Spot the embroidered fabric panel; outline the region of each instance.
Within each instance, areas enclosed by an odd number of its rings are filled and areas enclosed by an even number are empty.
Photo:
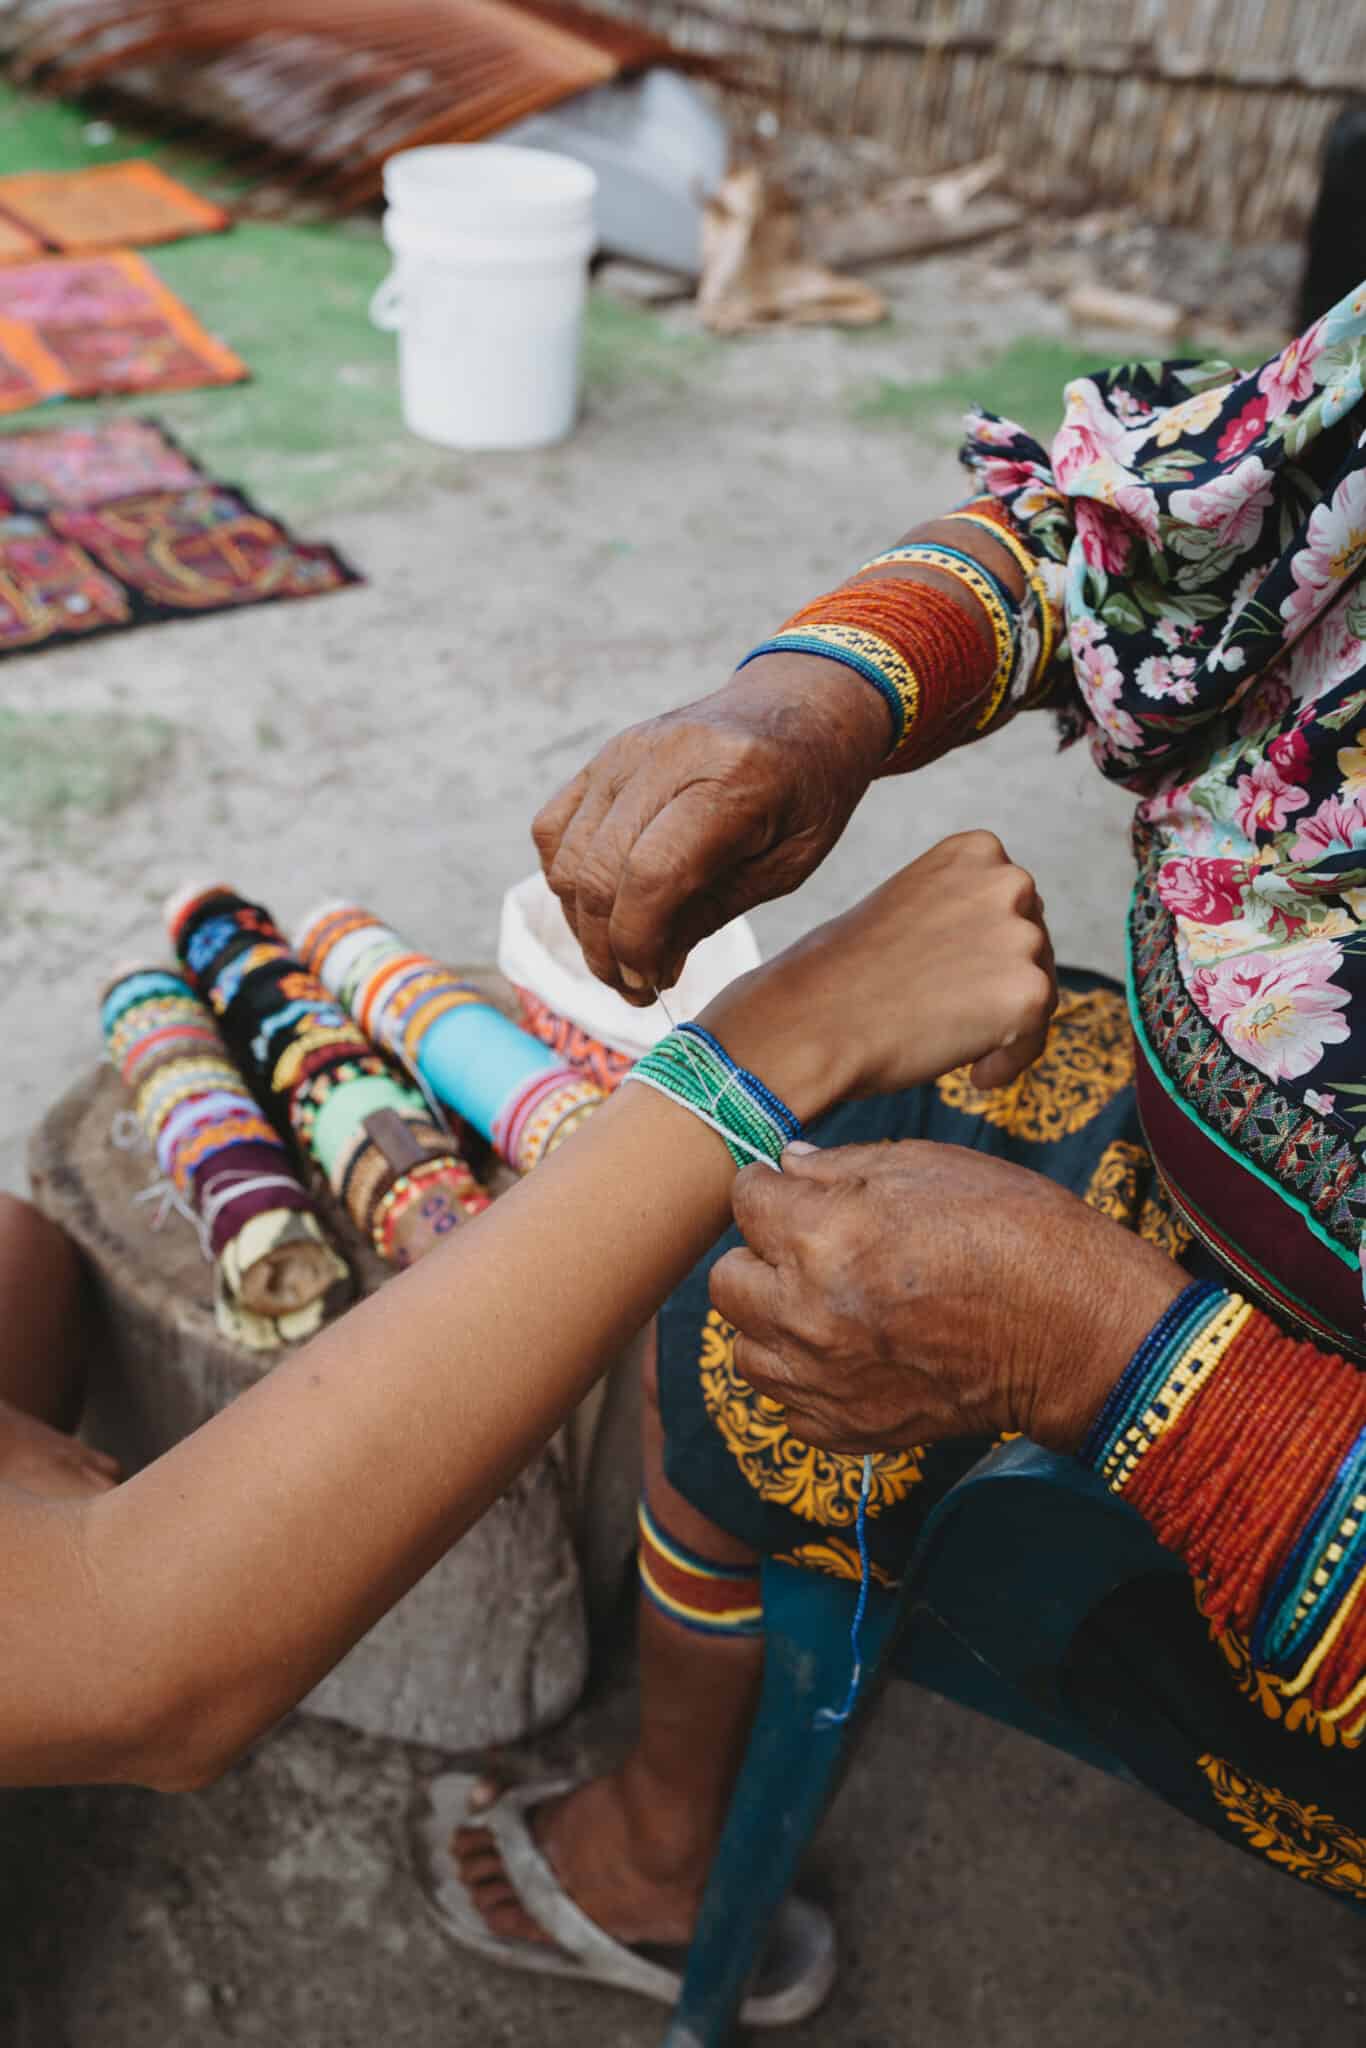
[[[1325,1229],[1348,1257],[1358,1257],[1366,1220],[1366,1169],[1353,1143],[1328,1122],[1233,1053],[1189,993],[1181,972],[1174,921],[1159,895],[1157,866],[1151,860],[1140,873],[1133,895],[1130,922],[1131,992],[1136,1022],[1182,1109],[1218,1137],[1235,1158],[1248,1162],[1275,1183],[1286,1199]]]
[[[99,632],[240,606],[324,594],[360,580],[332,547],[297,541],[283,524],[257,510],[243,494],[204,478],[191,458],[154,422],[123,419],[90,428],[28,432],[0,437],[0,656]],[[149,480],[172,486],[147,490]]]

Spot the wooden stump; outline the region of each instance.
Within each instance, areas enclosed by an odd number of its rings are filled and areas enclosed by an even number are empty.
[[[564,1716],[578,1702],[588,1671],[585,1594],[599,1611],[609,1605],[634,1540],[635,1454],[630,1427],[637,1360],[628,1354],[586,1408],[447,1556],[348,1655],[303,1704],[306,1709],[371,1733],[458,1750],[518,1740]],[[89,1417],[92,1437],[118,1455],[130,1471],[165,1451],[261,1377],[278,1354],[252,1354],[224,1340],[214,1322],[209,1268],[187,1223],[174,1213],[156,1228],[155,1204],[138,1200],[156,1173],[147,1151],[114,1144],[113,1124],[129,1100],[113,1070],[102,1066],[77,1083],[47,1114],[30,1143],[30,1171],[35,1201],[76,1239],[93,1270],[107,1320],[109,1345],[92,1370]],[[350,1234],[345,1241],[367,1292],[383,1282],[388,1270]],[[579,1552],[595,1576],[586,1588]],[[500,1193],[513,1177],[500,1171]]]

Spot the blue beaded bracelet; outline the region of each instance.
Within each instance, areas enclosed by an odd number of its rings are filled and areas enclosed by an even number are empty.
[[[1078,1452],[1080,1461],[1096,1470],[1101,1470],[1112,1447],[1134,1415],[1145,1412],[1151,1396],[1166,1381],[1168,1355],[1183,1348],[1193,1327],[1197,1327],[1227,1292],[1209,1281],[1192,1282],[1172,1301],[1141,1342],[1106,1401]]]

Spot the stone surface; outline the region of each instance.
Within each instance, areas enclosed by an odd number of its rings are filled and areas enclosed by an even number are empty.
[[[588,1646],[578,1558],[572,1464],[563,1438],[537,1458],[476,1526],[349,1654],[310,1696],[306,1706],[362,1731],[455,1749],[519,1739],[563,1717],[577,1702],[586,1677]],[[110,1131],[128,1099],[112,1069],[101,1067],[67,1093],[40,1126],[31,1152],[35,1198],[80,1242],[98,1278],[111,1340],[93,1379],[88,1431],[133,1468],[165,1450],[257,1380],[270,1363],[225,1341],[214,1327],[207,1265],[187,1224],[174,1214],[154,1229],[154,1206],[138,1200],[153,1175],[147,1153],[113,1145]],[[630,1505],[613,1494],[614,1517],[592,1523],[593,1555],[602,1573],[619,1572],[632,1536]],[[378,1284],[386,1270],[370,1256],[358,1260],[365,1286]]]

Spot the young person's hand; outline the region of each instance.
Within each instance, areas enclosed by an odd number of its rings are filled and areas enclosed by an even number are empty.
[[[839,1100],[911,1087],[971,1061],[978,1087],[1004,1086],[1040,1053],[1057,996],[1052,952],[1033,878],[1012,863],[992,833],[971,831],[942,841],[855,906],[729,987],[701,1016],[734,1058],[755,1070],[805,1121]]]

